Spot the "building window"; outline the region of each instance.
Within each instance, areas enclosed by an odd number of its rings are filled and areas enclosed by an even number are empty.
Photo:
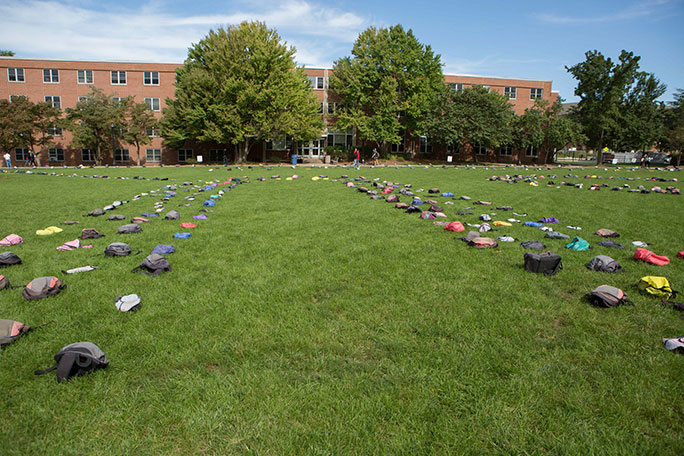
[[[118,71],[114,70],[116,71],[111,71],[111,84],[114,85],[126,85],[126,72],[124,71]]]
[[[334,114],[336,110],[336,105],[338,105],[334,102],[329,102],[327,105],[327,110],[328,114],[333,115],[335,115]]]
[[[44,69],[43,72],[43,79],[44,83],[59,83],[59,70],[57,69]]]
[[[126,99],[124,98],[126,97],[112,97],[112,102],[115,103],[119,103]]]
[[[501,156],[512,156],[513,148],[511,145],[504,145],[500,147],[499,154]]]
[[[77,70],[77,78],[78,84],[93,84],[94,80],[93,79],[93,71],[91,70]]]
[[[93,152],[89,149],[83,149],[81,150],[82,160],[84,162],[91,162],[95,161],[95,158]]]
[[[192,159],[194,157],[193,150],[191,149],[179,149],[178,152],[178,161],[182,163],[186,163],[188,159]]]
[[[541,88],[533,88],[531,89],[530,90],[530,99],[533,100],[538,99],[542,99],[543,95],[543,89]]]
[[[457,92],[462,91],[463,89],[463,84],[461,83],[449,83],[448,85],[452,91]]]
[[[515,87],[505,87],[504,90],[504,95],[511,99],[515,100],[517,96],[517,88]]]
[[[161,149],[146,149],[146,161],[149,162],[161,162]]]
[[[224,149],[210,149],[209,152],[209,161],[212,162],[219,162],[223,160],[224,155],[227,151]],[[152,149],[148,149],[148,151],[150,150]]]
[[[50,104],[54,107],[59,108],[61,108],[61,100],[60,96],[45,96],[44,99],[45,102]]]
[[[161,136],[161,132],[159,128],[154,127],[150,127],[146,129],[146,135],[152,138]]]
[[[49,161],[54,161],[61,162],[65,160],[64,155],[64,149],[60,148],[50,148],[52,149],[48,149],[48,153]]]
[[[114,160],[117,162],[126,162],[130,161],[130,158],[129,149],[115,149],[114,156]]]
[[[147,105],[148,109],[152,110],[153,111],[160,111],[160,99],[158,98],[154,98],[148,97],[144,99],[144,101]]]
[[[24,75],[24,69],[22,68],[8,68],[8,81],[11,82],[25,82]]]
[[[308,78],[310,82],[311,86],[314,90],[323,90],[325,86],[325,77],[309,76]]]
[[[27,96],[25,95],[10,95],[10,102],[13,102],[18,101],[23,98],[26,99],[27,99]]]
[[[88,101],[88,97],[86,96],[78,96],[78,102]]]
[[[530,146],[526,149],[525,156],[528,157],[537,157],[538,155],[538,148],[535,146]]]
[[[47,135],[50,136],[62,136],[62,128],[59,127],[55,125],[53,125],[47,128]]]
[[[460,148],[458,144],[448,144],[447,147],[447,154],[450,155],[459,155],[460,153]]]
[[[144,72],[144,85],[159,85],[159,72],[153,71],[148,71]]]
[[[405,151],[405,141],[403,137],[400,143],[396,144],[391,144],[391,152],[394,153],[404,153]]]
[[[15,159],[15,163],[18,163],[23,161],[27,161],[29,157],[29,150],[26,148],[15,148],[14,151]]]
[[[478,155],[486,155],[487,151],[487,147],[483,145],[477,143],[473,145],[473,148],[477,156]]]
[[[478,87],[485,89],[488,93],[490,91],[490,87],[489,85],[485,85],[475,84],[474,83],[473,88]]]
[[[433,145],[429,142],[427,137],[421,135],[420,140],[420,154],[425,156],[430,155],[432,154],[433,150]]]
[[[341,146],[347,149],[351,149],[352,145],[353,136],[350,131],[337,131],[329,130],[327,138],[327,146]]]

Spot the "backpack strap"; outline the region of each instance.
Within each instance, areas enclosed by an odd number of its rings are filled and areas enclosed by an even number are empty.
[[[58,364],[56,364],[47,369],[42,370],[38,370],[34,371],[34,375],[42,375],[49,372],[56,370],[58,368]]]
[[[58,363],[57,368],[57,381],[60,382],[66,381],[69,377],[70,372],[71,372],[74,365],[77,362],[79,355],[78,353],[71,351],[63,354]]]
[[[555,275],[558,271],[563,269],[562,262],[562,260],[559,260],[558,264],[556,266],[553,271],[547,274],[547,275],[551,276]]]

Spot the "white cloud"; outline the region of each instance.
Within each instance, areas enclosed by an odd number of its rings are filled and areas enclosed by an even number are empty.
[[[536,14],[535,17],[545,22],[557,24],[587,24],[624,21],[648,17],[660,12],[671,4],[673,0],[648,0],[632,4],[623,9],[609,14],[588,16],[566,16],[550,13],[544,13]]]
[[[0,3],[0,15],[3,19],[3,25],[0,29],[0,41],[4,48],[13,50],[20,56],[58,58],[139,60],[181,62],[185,59],[188,47],[197,42],[212,28],[254,20],[264,21],[270,28],[276,28],[282,39],[291,44],[296,43],[298,60],[309,65],[328,65],[340,55],[325,55],[323,49],[336,50],[343,46],[347,55],[356,36],[368,25],[368,21],[355,13],[325,7],[302,0],[292,0],[275,4],[271,2],[252,2],[249,10],[221,12],[209,15],[176,15],[165,12],[163,0],[152,0],[134,9],[115,8],[109,5],[106,10],[96,9],[91,1],[63,0],[25,0]]]

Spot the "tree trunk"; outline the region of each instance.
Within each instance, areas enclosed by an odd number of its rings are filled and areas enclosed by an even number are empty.
[[[602,130],[600,138],[600,142],[596,148],[595,147],[596,157],[596,165],[600,165],[602,162],[602,157],[603,151],[602,149],[604,136],[604,132]]]
[[[235,148],[236,153],[235,156],[235,164],[240,164],[244,162],[249,152],[249,139],[246,138],[244,141]]]
[[[139,142],[136,142],[137,150],[137,166],[140,166],[140,146]]]
[[[95,157],[97,166],[101,166],[102,160],[102,155],[101,146],[98,142],[96,149],[96,155]]]

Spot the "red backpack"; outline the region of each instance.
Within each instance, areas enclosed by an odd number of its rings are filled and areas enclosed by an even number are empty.
[[[465,229],[463,225],[460,221],[456,221],[449,223],[443,228],[446,230],[454,232],[460,232],[465,231]]]
[[[633,258],[639,260],[652,264],[659,265],[666,265],[670,262],[669,258],[665,256],[661,256],[657,255],[653,252],[643,248],[637,248]]]

